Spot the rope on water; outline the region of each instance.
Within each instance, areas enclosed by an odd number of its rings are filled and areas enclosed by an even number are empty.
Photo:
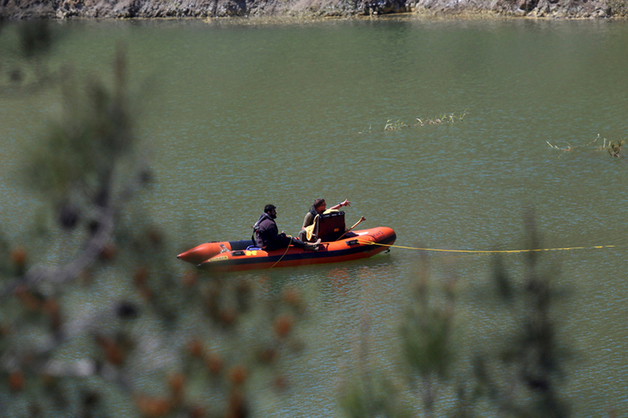
[[[463,253],[480,254],[506,254],[523,253],[538,252],[561,251],[575,250],[596,249],[613,248],[620,247],[620,245],[599,245],[587,247],[582,246],[576,247],[546,248],[518,250],[464,250],[448,249],[426,248],[404,246],[378,243],[370,241],[357,241],[361,244],[385,246],[391,248],[397,248],[420,251],[433,252]]]

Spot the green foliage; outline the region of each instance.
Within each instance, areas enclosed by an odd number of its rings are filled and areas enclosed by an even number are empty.
[[[427,413],[432,414],[440,386],[448,382],[455,363],[456,354],[455,350],[454,337],[453,315],[455,302],[454,279],[450,277],[445,286],[444,291],[445,301],[439,305],[432,296],[429,281],[429,270],[425,257],[422,261],[423,267],[419,273],[413,302],[407,313],[407,317],[402,327],[402,337],[404,348],[405,360],[411,371],[408,377],[412,387],[416,388],[422,401],[422,406]]]
[[[386,376],[376,372],[372,372],[354,376],[352,380],[345,390],[341,399],[341,407],[346,417],[353,418],[385,417],[392,418],[401,418],[414,416],[411,410],[400,402],[399,390],[395,386]]]
[[[555,308],[560,294],[552,285],[552,279],[556,272],[543,267],[540,262],[540,252],[531,251],[527,253],[523,280],[516,284],[504,270],[501,258],[496,258],[494,276],[498,297],[515,325],[509,335],[498,335],[503,344],[494,352],[478,351],[475,357],[475,373],[479,383],[489,395],[490,401],[498,408],[516,416],[569,417],[569,407],[560,397],[560,385],[563,374],[563,363],[568,359],[568,352],[560,347],[557,336],[557,326],[554,322],[552,312]],[[529,216],[527,225],[529,249],[541,248],[541,243],[532,217]]]
[[[50,22],[46,19],[36,19],[34,20],[30,20],[19,26],[21,49],[24,56],[29,59],[48,53],[52,47],[53,41],[53,36],[50,27]]]
[[[541,240],[534,223],[534,218],[530,215],[527,220],[527,244],[530,251],[524,253],[524,272],[516,281],[501,257],[495,257],[492,277],[496,314],[501,317],[505,327],[491,327],[473,336],[477,343],[461,347],[464,329],[455,326],[456,274],[449,274],[441,289],[430,284],[429,266],[426,257],[421,260],[412,302],[403,321],[400,334],[404,355],[403,360],[396,368],[403,371],[409,387],[395,386],[391,393],[414,392],[414,399],[403,401],[401,397],[394,397],[396,406],[411,404],[425,416],[473,417],[487,415],[521,417],[570,417],[570,406],[562,399],[564,364],[569,358],[569,353],[562,342],[558,341],[558,327],[553,318],[561,294],[552,284],[557,272],[543,265],[540,252],[533,250],[541,247]],[[377,402],[377,391],[365,392],[365,387],[373,378],[367,376],[345,392],[344,403],[345,416],[367,416],[367,411],[380,411],[370,416],[394,416],[387,412],[395,406]],[[392,375],[383,375],[371,386],[379,389],[394,379]]]
[[[92,77],[82,89],[76,79],[67,77],[62,85],[63,113],[32,151],[24,173],[29,190],[45,197],[46,210],[54,221],[21,246],[6,240],[0,241],[0,408],[8,416],[96,416],[244,417],[251,414],[251,393],[281,392],[290,384],[282,369],[283,360],[300,355],[303,345],[294,329],[306,316],[305,304],[297,289],[286,289],[271,298],[262,298],[260,285],[236,277],[225,280],[202,275],[197,271],[183,271],[172,255],[178,253],[144,205],[143,197],[150,192],[150,169],[137,153],[131,88],[127,85],[125,55],[121,48],[117,49],[112,86]]]
[[[56,77],[50,72],[46,64],[48,54],[52,51],[57,39],[57,34],[53,29],[49,20],[45,19],[28,20],[19,24],[9,24],[2,21],[2,10],[0,9],[0,64],[0,94],[14,93],[21,94],[37,92],[50,85],[50,81]]]
[[[104,193],[113,179],[115,168],[120,168],[122,159],[132,151],[135,144],[131,113],[127,101],[125,79],[125,65],[123,53],[119,48],[115,66],[116,77],[113,92],[109,92],[105,85],[97,79],[91,79],[85,86],[86,95],[79,95],[75,86],[80,83],[69,73],[63,80],[63,112],[60,120],[52,123],[48,131],[48,138],[42,143],[35,146],[30,153],[26,178],[29,184],[48,196],[54,205],[83,202],[87,205],[94,204],[101,206],[106,205]]]
[[[420,376],[446,379],[448,374],[448,370],[452,362],[453,353],[452,348],[449,343],[451,321],[446,313],[438,311],[433,311],[429,312],[425,312],[421,315],[412,316],[408,318],[404,335],[405,348],[407,359],[409,364]]]
[[[348,376],[348,381],[343,383],[343,389],[339,398],[340,406],[344,416],[354,418],[383,417],[398,418],[414,416],[414,412],[403,400],[403,383],[379,370],[376,364],[370,360],[367,341],[369,325],[365,319],[362,326],[362,336],[360,346],[358,367]]]
[[[402,331],[406,360],[417,375],[424,379],[435,378],[447,380],[449,374],[449,370],[455,358],[452,341],[453,327],[453,316],[455,300],[455,294],[452,290],[455,284],[452,278],[447,282],[444,289],[446,298],[443,306],[439,306],[432,300],[430,290],[428,269],[426,265],[420,272],[415,291],[413,303],[407,313],[406,321],[402,326]],[[427,263],[427,259],[423,259],[422,263]]]

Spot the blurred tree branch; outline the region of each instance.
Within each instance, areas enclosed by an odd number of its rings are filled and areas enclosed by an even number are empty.
[[[518,285],[505,270],[503,262],[500,257],[495,257],[493,277],[498,298],[509,313],[515,326],[509,335],[501,335],[502,347],[495,353],[478,352],[474,360],[475,374],[479,382],[498,409],[514,416],[567,417],[571,415],[569,405],[561,399],[560,382],[564,375],[563,365],[569,356],[568,350],[560,346],[557,335],[558,326],[553,319],[553,313],[561,296],[552,283],[552,278],[558,274],[554,271],[544,269],[540,263],[540,252],[531,251],[526,253],[523,279]],[[530,249],[542,248],[541,241],[535,222],[534,214],[530,211],[526,215],[527,240]]]
[[[81,100],[75,96],[74,87],[76,80],[67,76],[64,81],[64,113],[60,122],[53,125],[48,138],[43,145],[37,145],[32,151],[25,177],[26,184],[46,196],[55,212],[60,227],[66,230],[73,230],[82,222],[88,222],[88,233],[85,237],[86,241],[80,253],[64,266],[54,269],[37,266],[17,278],[0,292],[0,297],[5,298],[19,285],[34,286],[41,281],[50,282],[60,285],[75,278],[95,261],[111,237],[116,217],[123,209],[123,205],[141,186],[141,173],[129,176],[117,199],[114,194],[114,177],[122,159],[132,150],[135,141],[125,95],[125,61],[123,48],[117,48],[115,64],[115,94],[109,95],[103,85],[97,80],[90,81],[87,86],[87,100]]]
[[[0,236],[0,412],[34,417],[42,413],[63,416],[107,416],[122,411],[134,411],[141,416],[213,416],[245,417],[251,413],[250,386],[262,384],[265,390],[283,390],[289,382],[282,372],[282,358],[299,355],[301,344],[293,329],[305,315],[304,302],[295,288],[267,302],[254,297],[259,287],[238,277],[227,281],[202,276],[198,271],[179,272],[173,266],[171,241],[150,218],[150,210],[142,205],[141,194],[152,183],[153,175],[138,151],[134,108],[128,80],[124,47],[116,48],[112,86],[93,76],[84,85],[67,69],[57,80],[62,92],[62,113],[57,121],[51,123],[46,136],[31,148],[23,178],[26,188],[41,197],[55,224],[22,247]],[[24,57],[51,46],[43,40],[33,40],[46,30],[41,28],[25,36]],[[64,249],[55,263],[47,252],[61,241]],[[256,330],[248,342],[242,328]]]
[[[561,380],[564,376],[563,365],[570,353],[558,341],[558,326],[553,317],[561,295],[554,287],[552,280],[558,273],[544,268],[538,251],[529,251],[524,254],[524,271],[520,280],[514,280],[502,257],[495,257],[491,284],[496,305],[490,303],[491,314],[500,317],[500,325],[486,328],[473,338],[475,346],[460,347],[462,330],[455,327],[455,317],[457,275],[449,272],[441,286],[436,287],[430,283],[430,264],[425,256],[418,261],[419,269],[410,306],[402,323],[400,336],[404,357],[398,367],[407,380],[407,391],[415,394],[412,404],[422,416],[437,416],[468,417],[489,415],[520,417],[546,417],[559,418],[571,416],[569,405],[563,398]],[[376,380],[368,373],[345,389],[340,401],[346,416],[394,416],[402,401],[397,395],[399,389],[390,389],[392,396],[384,404],[369,387],[380,388],[392,379],[392,375],[379,375]],[[542,248],[540,237],[531,211],[526,217],[527,243],[529,249]],[[362,367],[368,370],[372,363]]]
[[[52,30],[50,21],[46,19],[40,19],[28,20],[20,23],[4,21],[0,14],[0,54],[3,58],[0,62],[0,94],[4,95],[29,94],[36,93],[56,83],[58,78],[57,72],[49,69],[47,58],[57,42],[58,34]]]

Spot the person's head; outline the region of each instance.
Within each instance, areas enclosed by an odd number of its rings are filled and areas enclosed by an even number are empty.
[[[266,213],[270,215],[272,219],[275,219],[276,217],[276,208],[274,205],[270,204],[269,204],[265,206],[264,211]]]
[[[324,199],[320,198],[315,200],[313,206],[315,210],[319,213],[321,213],[325,211],[326,207],[326,203]]]

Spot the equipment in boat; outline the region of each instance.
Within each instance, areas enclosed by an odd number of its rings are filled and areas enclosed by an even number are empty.
[[[182,253],[177,256],[181,260],[195,264],[204,269],[217,272],[238,271],[279,267],[290,267],[303,265],[339,262],[367,258],[387,250],[396,241],[396,235],[393,229],[386,227],[379,227],[361,230],[351,230],[365,219],[361,218],[349,231],[345,228],[344,212],[334,212],[320,215],[316,228],[316,236],[322,239],[318,251],[310,251],[291,246],[287,248],[266,251],[256,247],[251,240],[211,242],[202,244]]]

